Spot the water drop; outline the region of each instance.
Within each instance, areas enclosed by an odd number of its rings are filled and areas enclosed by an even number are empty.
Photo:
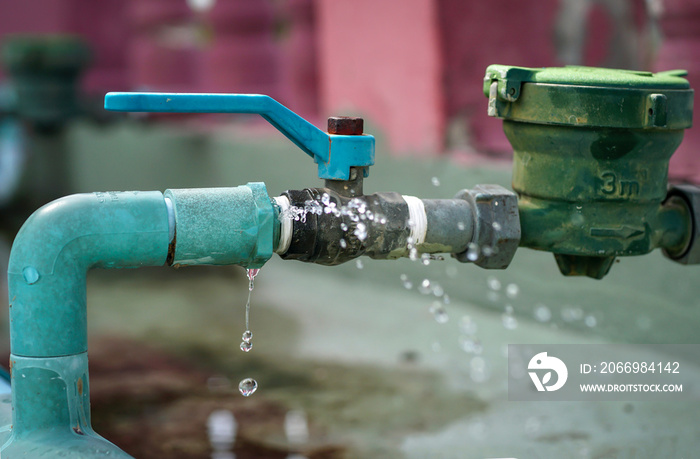
[[[363,264],[362,260],[358,259],[356,261],[356,265],[357,269],[361,269],[360,270],[364,268],[364,264]]]
[[[367,232],[366,225],[363,223],[358,223],[356,228],[354,232],[355,235],[360,241],[364,241],[367,237]]]
[[[460,231],[463,231],[465,228],[465,224],[462,222],[458,222],[457,227]]]
[[[379,221],[380,224],[385,225],[387,223],[387,219],[384,217],[380,217],[378,221]]]
[[[342,231],[347,231],[348,229],[348,228],[347,224],[343,222],[343,223],[340,224],[340,227]]]
[[[239,390],[242,395],[246,397],[250,396],[257,390],[258,386],[257,382],[251,378],[246,378],[239,383]]]
[[[244,352],[249,352],[252,348],[253,344],[249,341],[242,341],[240,345],[240,349]]]
[[[434,296],[439,297],[443,296],[444,292],[444,290],[440,284],[435,283],[432,288]]]
[[[409,280],[407,275],[405,274],[401,274],[400,279],[404,287],[405,288],[409,290],[411,289],[413,285],[411,281]]]
[[[567,322],[572,322],[580,320],[583,318],[583,309],[566,305],[561,312],[562,319]]]
[[[467,253],[467,259],[472,262],[477,260],[479,256],[479,248],[477,244],[473,243],[469,243]]]
[[[506,286],[506,294],[509,298],[513,299],[517,297],[519,293],[519,287],[517,284],[511,283]]]
[[[328,205],[330,201],[330,197],[328,193],[323,193],[321,200],[322,203],[327,206]]]
[[[437,187],[440,186],[440,180],[436,177],[432,177],[431,181],[433,185],[433,186]]]
[[[493,248],[488,246],[484,246],[482,249],[482,253],[485,257],[489,257],[494,254]]]
[[[410,248],[409,253],[409,259],[413,261],[415,261],[419,258],[418,254],[418,250],[415,248]]]
[[[421,256],[421,262],[424,266],[428,266],[430,263],[430,254],[426,253],[423,253]]]
[[[536,306],[534,313],[535,319],[540,322],[547,322],[551,319],[552,315],[550,309],[544,305],[540,304]]]
[[[426,279],[424,279],[418,289],[421,294],[429,294],[431,291],[431,284],[430,280]]]
[[[483,347],[479,339],[461,335],[459,338],[459,345],[461,349],[465,352],[473,354],[479,354],[483,351]]]
[[[588,327],[592,328],[596,327],[597,323],[597,320],[594,316],[590,315],[585,318],[584,322]]]
[[[444,324],[449,321],[449,317],[441,302],[435,300],[430,306],[429,310],[433,315],[436,321],[440,324]]]
[[[493,229],[498,232],[499,231],[501,230],[501,224],[495,221],[492,224]]]
[[[513,313],[504,313],[502,316],[502,323],[504,327],[505,328],[509,330],[513,330],[517,328],[518,324],[517,319],[511,314]]]
[[[242,340],[245,342],[250,342],[252,339],[253,335],[251,331],[250,330],[246,330],[242,335]]]
[[[488,286],[491,290],[497,291],[501,289],[501,282],[496,277],[490,276],[487,278],[487,282]]]
[[[415,226],[415,223],[412,219],[408,219],[407,221],[407,225],[410,229],[411,228]]]
[[[344,238],[343,240],[342,237],[339,242],[340,247],[344,249],[347,247],[347,243]]]

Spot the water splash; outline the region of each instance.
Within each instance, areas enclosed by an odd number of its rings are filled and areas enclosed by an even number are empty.
[[[253,394],[258,388],[258,384],[256,380],[252,378],[246,378],[239,383],[239,391],[243,396],[247,397]]]

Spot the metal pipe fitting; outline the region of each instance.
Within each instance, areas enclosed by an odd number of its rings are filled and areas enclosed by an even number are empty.
[[[473,262],[484,268],[501,269],[506,268],[519,244],[520,229],[516,196],[511,192],[495,185],[481,185],[472,190],[463,190],[453,199],[424,200],[395,193],[381,193],[352,197],[343,195],[330,188],[311,188],[288,191],[276,199],[280,207],[281,233],[278,252],[282,258],[328,265],[337,265],[364,255],[377,259],[415,258],[424,253],[452,253],[461,262]]]

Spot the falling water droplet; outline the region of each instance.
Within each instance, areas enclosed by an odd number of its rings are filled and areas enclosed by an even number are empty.
[[[540,304],[536,306],[534,314],[536,320],[540,322],[547,322],[551,319],[552,315],[550,309],[544,305]]]
[[[347,231],[348,229],[348,225],[344,222],[340,224],[340,227],[342,231]]]
[[[472,262],[477,260],[479,256],[479,248],[477,244],[473,243],[469,243],[467,253],[467,259]]]
[[[344,249],[347,247],[347,243],[344,238],[343,240],[342,237],[339,242],[340,247]]]
[[[443,296],[444,292],[444,291],[443,287],[439,284],[435,283],[432,288],[433,294],[434,296],[439,297]]]
[[[362,261],[363,260],[357,259],[356,261],[356,265],[357,269],[363,269],[364,265]]]
[[[413,286],[412,282],[409,280],[407,275],[405,274],[401,274],[400,278],[403,285],[406,289],[410,290]]]
[[[518,324],[517,319],[510,313],[507,312],[502,315],[502,323],[504,327],[505,328],[509,330],[513,330],[517,328]]]
[[[437,187],[440,186],[440,180],[436,177],[432,177],[431,181],[433,185],[433,186]]]
[[[423,253],[421,256],[421,263],[425,266],[431,265],[430,264],[430,254],[426,253]]]
[[[436,321],[440,324],[444,324],[449,321],[449,317],[442,303],[438,301],[434,301],[430,306],[429,310],[433,315]]]
[[[431,284],[430,280],[426,279],[424,279],[418,289],[418,291],[422,294],[429,294],[431,291]]]
[[[513,299],[517,297],[519,293],[519,287],[517,284],[511,283],[506,286],[506,294],[509,298]]]
[[[250,396],[257,390],[258,386],[257,382],[251,378],[246,378],[239,383],[239,390],[242,395],[246,397]]]
[[[487,279],[487,281],[488,287],[492,290],[497,291],[501,289],[502,285],[500,281],[500,280],[495,277],[491,276],[490,275]]]
[[[247,300],[245,308],[245,321],[246,329],[242,336],[243,341],[240,346],[240,349],[245,352],[249,352],[252,348],[252,333],[250,330],[250,305],[252,293],[254,289],[254,278],[259,274],[260,269],[246,269],[247,275],[249,280],[249,284]]]
[[[590,315],[584,319],[584,322],[588,327],[593,328],[597,325],[597,320],[594,316]]]
[[[501,230],[501,224],[495,221],[492,224],[493,229],[497,232]]]
[[[460,231],[463,231],[465,228],[465,224],[462,222],[458,222],[457,227]]]

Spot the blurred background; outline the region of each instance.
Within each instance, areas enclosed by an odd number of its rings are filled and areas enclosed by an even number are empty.
[[[562,278],[551,255],[521,249],[508,271],[490,273],[451,259],[429,262],[367,260],[331,268],[273,259],[261,270],[251,302],[255,349],[247,355],[238,350],[248,283],[242,268],[143,269],[129,272],[91,272],[88,288],[93,423],[97,431],[136,457],[241,458],[445,457],[594,458],[695,457],[700,437],[700,404],[554,402],[547,405],[507,401],[504,347],[509,343],[698,343],[699,304],[698,268],[675,265],[658,254],[620,261],[603,281]],[[377,136],[376,164],[365,182],[365,192],[392,191],[428,198],[447,198],[478,183],[510,184],[510,148],[498,119],[488,117],[482,86],[485,67],[492,63],[538,67],[574,64],[655,71],[686,68],[691,87],[700,88],[700,2],[693,0],[356,0],[349,2],[314,0],[0,0],[0,256],[2,317],[6,317],[6,265],[13,236],[34,209],[64,194],[91,191],[229,186],[264,180],[272,197],[287,189],[320,186],[313,163],[273,128],[257,117],[225,115],[118,115],[101,109],[106,91],[164,91],[268,94],[323,129],[327,116],[363,116],[367,133]],[[670,176],[674,181],[700,183],[700,128],[693,127],[671,160]],[[250,399],[238,395],[238,381],[255,376],[261,387]],[[0,335],[0,353],[10,353],[6,325]],[[446,314],[434,320],[435,301]]]

